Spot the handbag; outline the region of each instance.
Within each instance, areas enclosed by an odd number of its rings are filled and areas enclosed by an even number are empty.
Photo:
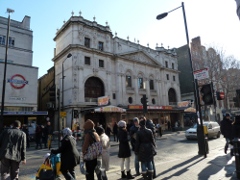
[[[40,172],[39,176],[39,180],[54,180],[55,179],[55,175],[53,170],[51,169],[42,169]]]
[[[51,169],[47,169],[46,166],[46,162],[51,160],[48,158],[46,158],[43,164],[45,165],[43,169],[42,168],[39,174],[39,180],[54,180],[55,178],[55,171],[53,169],[52,165],[50,164]]]
[[[102,144],[99,140],[99,142],[97,142],[93,133],[89,133],[93,139],[94,142],[88,147],[87,152],[84,156],[84,160],[88,160],[86,161],[92,160],[97,158],[97,157],[102,155]]]

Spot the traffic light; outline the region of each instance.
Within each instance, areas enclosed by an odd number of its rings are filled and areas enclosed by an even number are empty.
[[[239,100],[239,98],[235,97],[233,98],[234,106],[236,107],[240,107]]]
[[[200,91],[202,95],[202,99],[204,103],[204,105],[211,105],[215,104],[215,99],[213,93],[214,95],[214,91],[213,88],[212,83],[210,84],[206,84],[202,86],[201,91]]]
[[[236,92],[236,97],[233,98],[235,108],[236,107],[240,107],[240,89],[237,89]]]
[[[218,92],[217,90],[216,94],[217,100],[222,100],[226,97],[225,96],[224,92]]]
[[[79,116],[78,110],[73,110],[73,116],[74,118],[78,118]]]
[[[49,101],[54,103],[55,101],[55,86],[52,86],[49,90]]]
[[[146,95],[143,95],[142,99],[141,97],[141,102],[143,105],[143,110],[144,114],[147,113],[148,97],[147,99]]]

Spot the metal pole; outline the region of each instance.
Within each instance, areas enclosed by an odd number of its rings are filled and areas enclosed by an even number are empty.
[[[0,130],[2,130],[4,126],[4,106],[5,96],[6,80],[7,63],[8,51],[9,40],[10,26],[10,13],[13,13],[14,11],[15,10],[7,9],[8,14],[9,12],[8,19],[7,33],[6,44],[5,56],[4,67],[4,73],[3,80],[2,93],[1,110],[0,126]]]
[[[182,8],[184,21],[185,29],[187,44],[188,54],[191,68],[192,74],[191,72],[192,78],[192,79],[194,86],[194,96],[196,104],[196,111],[199,112],[200,116],[200,121],[202,128],[202,130],[200,132],[202,133],[201,137],[204,137],[203,142],[205,142],[203,126],[203,123],[201,113],[200,101],[198,100],[200,99],[199,96],[197,84],[197,80],[195,80],[194,75],[193,69],[192,58],[190,49],[189,44],[189,38],[187,24],[186,17],[185,13],[184,2],[182,2]],[[205,143],[203,143],[204,150],[204,154],[205,158],[207,157],[206,152],[206,150]]]

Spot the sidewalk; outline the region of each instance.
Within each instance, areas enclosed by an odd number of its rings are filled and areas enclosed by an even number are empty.
[[[205,159],[203,155],[201,156],[195,154],[197,153],[192,153],[185,157],[171,157],[167,160],[163,161],[156,160],[155,167],[156,165],[156,171],[157,177],[154,179],[161,180],[220,180],[237,180],[235,172],[235,157],[231,157],[230,154],[224,154],[223,148],[215,148],[217,149],[212,149],[209,153]],[[111,166],[107,174],[109,180],[120,180],[121,174],[119,166]],[[162,137],[157,137],[157,140],[161,140],[165,139],[169,136],[182,133],[186,131],[181,131],[173,132],[169,131],[165,131]],[[76,167],[76,173],[77,179],[85,179],[85,176],[81,174],[78,167]],[[118,142],[114,141],[111,137],[111,146],[117,146]],[[57,147],[57,141],[53,142],[53,147]],[[134,179],[140,180],[143,177],[139,176]],[[131,169],[134,169],[132,163],[131,165]],[[155,156],[156,159],[161,157]],[[134,170],[132,172],[134,175]]]

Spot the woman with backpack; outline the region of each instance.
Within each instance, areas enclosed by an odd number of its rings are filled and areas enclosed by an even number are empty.
[[[94,130],[95,125],[93,121],[89,119],[85,122],[85,123],[83,127],[84,129],[84,136],[82,148],[83,159],[88,152],[88,148],[95,142],[100,142],[100,138],[98,134],[97,135],[95,128]],[[86,170],[87,174],[84,176],[86,176],[86,180],[94,180],[94,173],[95,169],[99,166],[97,157],[91,160],[84,160],[86,166]],[[99,176],[102,174],[96,172],[97,176]]]

